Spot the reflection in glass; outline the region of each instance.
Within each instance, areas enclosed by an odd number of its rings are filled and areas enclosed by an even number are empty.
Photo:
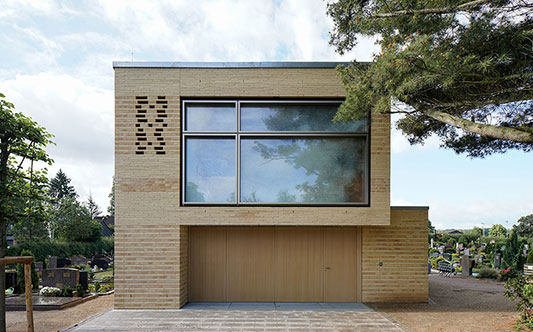
[[[241,130],[246,131],[331,131],[335,132],[344,131],[355,131],[362,132],[366,131],[366,119],[344,123],[336,123],[332,121],[340,104],[293,104],[241,103]]]
[[[186,118],[185,130],[190,131],[236,131],[236,108],[234,103],[186,103],[185,120]]]
[[[315,203],[365,202],[364,189],[365,167],[364,162],[365,138],[301,138],[295,139],[275,138],[243,138],[241,140],[241,201],[247,201],[252,196],[255,202],[274,203],[302,202]]]
[[[232,138],[187,138],[185,146],[186,161],[185,178],[186,183],[185,190],[185,202],[227,202],[234,194],[236,185],[235,164],[235,140]],[[235,198],[231,202],[235,203]]]

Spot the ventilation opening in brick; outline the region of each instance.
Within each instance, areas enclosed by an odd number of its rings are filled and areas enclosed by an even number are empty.
[[[144,154],[144,151],[136,151],[135,153],[139,155]]]
[[[140,113],[147,113],[147,110],[145,110],[139,109],[141,110],[137,110],[138,115]]]
[[[157,99],[166,99],[166,97],[164,96],[158,96]]]
[[[136,121],[135,126],[137,130],[135,134],[136,139],[135,144],[136,148],[134,153],[139,154],[144,154],[153,151],[157,154],[166,154],[165,149],[166,144],[163,133],[168,126],[165,119],[169,117],[166,111],[168,107],[168,102],[165,96],[147,97],[149,96],[136,96],[135,115]],[[152,132],[146,133],[141,123],[146,123],[146,127],[151,128],[156,127],[152,136]]]
[[[138,100],[141,99],[148,99],[148,97],[146,96],[138,96],[134,97]]]
[[[165,153],[165,151],[156,151],[156,154],[160,155],[164,155]]]

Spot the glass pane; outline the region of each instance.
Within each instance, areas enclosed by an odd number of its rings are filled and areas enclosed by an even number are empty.
[[[366,119],[357,122],[335,123],[332,121],[340,104],[274,104],[252,103],[243,103],[241,106],[241,130],[248,131],[359,131],[357,132],[366,131]]]
[[[234,103],[186,103],[185,120],[186,118],[185,130],[190,131],[236,131],[236,107]]]
[[[185,155],[186,161],[185,178],[186,182],[185,195],[185,202],[235,202],[236,177],[235,156],[235,140],[231,138],[186,138]]]
[[[365,176],[365,138],[303,138],[299,139],[241,138],[241,201],[246,202],[286,203],[290,202],[327,203],[356,202],[365,202],[364,180]]]

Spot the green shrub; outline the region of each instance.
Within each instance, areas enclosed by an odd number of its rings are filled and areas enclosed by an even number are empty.
[[[453,254],[456,253],[456,250],[452,248],[446,248],[445,251],[447,253]]]
[[[79,297],[84,297],[85,295],[85,290],[84,288],[81,284],[77,284],[75,289]]]
[[[485,268],[481,268],[478,273],[477,278],[481,278],[496,279],[498,278],[498,273],[495,269],[484,267]]]
[[[431,255],[433,253],[439,253],[439,250],[434,248],[430,248],[428,254]]]
[[[529,330],[533,329],[533,311],[530,309],[533,308],[533,276],[519,275],[517,277],[511,278],[505,283],[505,290],[504,295],[506,296],[516,303],[516,309],[520,312],[521,316],[517,323],[517,330],[520,329]]]
[[[17,264],[16,271],[16,279],[18,288],[23,294],[25,291],[25,281],[24,268],[24,264]],[[31,273],[32,289],[39,289],[39,277],[36,271],[34,262],[32,262],[31,267]],[[27,250],[22,250],[19,256],[30,256],[34,257],[31,251]]]
[[[102,282],[112,282],[114,280],[113,276],[109,275],[106,275],[102,277]]]
[[[72,242],[50,241],[38,241],[24,242],[16,246],[14,246],[6,250],[6,256],[20,256],[23,249],[30,250],[34,255],[37,261],[44,261],[49,256],[55,256],[67,258],[69,257],[81,255],[87,257],[91,257],[96,253],[102,253],[104,252],[112,254],[114,251],[114,237],[107,237],[93,243],[89,242]]]
[[[527,258],[526,263],[531,264],[533,263],[533,249],[531,250],[530,250],[527,256]]]
[[[67,286],[67,287],[64,288],[62,295],[64,297],[72,297],[73,295],[73,290],[72,288]]]
[[[438,267],[438,262],[446,259],[444,259],[444,258],[440,256],[441,257],[433,257],[430,259],[431,265],[433,269],[437,269]]]

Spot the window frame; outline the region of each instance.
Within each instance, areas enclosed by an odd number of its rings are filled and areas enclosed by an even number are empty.
[[[210,206],[251,207],[272,207],[276,206],[289,207],[318,207],[322,206],[339,207],[370,207],[370,162],[371,118],[369,112],[365,131],[276,131],[241,131],[241,104],[323,104],[342,103],[344,99],[278,99],[272,100],[263,98],[259,99],[247,98],[232,99],[216,98],[203,99],[199,98],[182,98],[180,114],[180,169],[181,174],[180,185],[180,207],[197,206],[206,207]],[[342,138],[361,137],[365,139],[363,170],[364,179],[363,184],[363,202],[244,202],[240,202],[241,186],[241,137],[250,138],[258,137],[267,138],[315,138],[319,137]],[[235,202],[185,202],[186,175],[186,138],[217,138],[234,138],[235,142]],[[236,111],[236,131],[192,131],[186,130],[186,107],[187,103],[235,103]]]

